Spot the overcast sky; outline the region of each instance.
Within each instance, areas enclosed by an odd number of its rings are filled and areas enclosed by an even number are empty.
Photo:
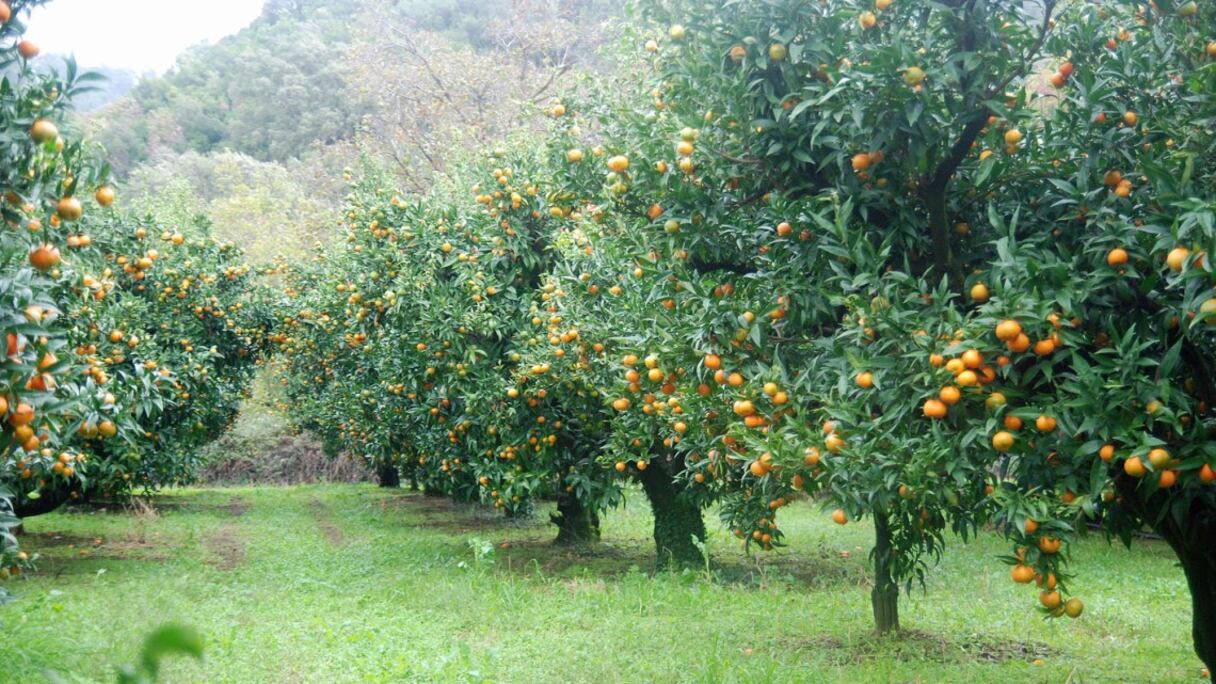
[[[49,4],[34,10],[29,20],[27,37],[39,45],[45,53],[76,54],[77,62],[86,67],[106,66],[129,69],[141,74],[147,71],[163,72],[173,64],[177,55],[190,46],[203,42],[214,42],[243,28],[260,14],[264,0],[75,0],[54,0]]]

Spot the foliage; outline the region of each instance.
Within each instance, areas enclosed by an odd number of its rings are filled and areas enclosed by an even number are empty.
[[[160,680],[161,663],[169,656],[177,655],[191,657],[202,660],[203,654],[203,638],[193,629],[177,625],[163,625],[147,636],[144,642],[140,664],[136,667],[128,666],[121,670],[118,677],[119,684],[150,684]]]
[[[8,160],[0,174],[6,230],[0,240],[0,313],[6,348],[0,408],[6,422],[0,440],[0,482],[12,497],[17,516],[48,512],[67,499],[90,495],[123,496],[131,491],[187,481],[193,476],[196,448],[218,435],[231,420],[255,366],[265,323],[264,308],[235,247],[211,238],[205,222],[170,230],[150,218],[132,219],[109,208],[116,194],[106,182],[108,167],[61,127],[72,97],[88,90],[96,75],[78,73],[70,61],[63,75],[35,73],[29,62],[32,51],[20,41],[0,52],[0,64],[12,74],[0,83],[0,135]],[[24,28],[17,19],[30,3],[15,3],[13,19],[2,26],[5,36],[19,37]]]
[[[619,472],[650,485],[656,469],[676,482],[675,497],[699,508],[716,501],[743,543],[769,548],[783,543],[776,515],[802,491],[819,492],[838,507],[838,523],[872,515],[877,529],[875,607],[880,629],[898,627],[896,585],[923,581],[951,531],[965,538],[992,522],[1014,541],[1014,579],[1039,582],[1044,613],[1077,616],[1083,604],[1065,600],[1067,544],[1091,521],[1126,540],[1142,525],[1151,525],[1173,543],[1192,582],[1200,656],[1212,660],[1216,567],[1208,553],[1215,498],[1208,446],[1214,295],[1206,253],[1213,241],[1213,68],[1203,27],[1210,11],[1191,4],[1083,3],[1027,9],[1022,2],[877,3],[877,13],[853,3],[687,3],[673,0],[644,6],[643,50],[641,98],[606,92],[555,101],[545,112],[555,121],[543,150],[495,152],[473,190],[480,209],[438,201],[404,205],[373,178],[352,194],[347,251],[308,278],[304,306],[288,315],[297,396],[312,395],[304,421],[358,452],[399,457],[458,497],[482,496],[511,512],[556,481],[593,508],[619,500]]]

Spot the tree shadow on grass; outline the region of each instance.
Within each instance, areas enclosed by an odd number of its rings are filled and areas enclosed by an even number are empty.
[[[963,637],[947,637],[917,630],[905,629],[896,634],[884,635],[868,632],[846,639],[828,636],[812,637],[805,639],[779,639],[781,649],[811,653],[835,666],[863,665],[878,660],[904,662],[928,662],[941,664],[966,663],[985,663],[996,664],[1015,660],[1030,661],[1055,655],[1057,651],[1044,643],[1025,642],[984,635],[971,635]]]

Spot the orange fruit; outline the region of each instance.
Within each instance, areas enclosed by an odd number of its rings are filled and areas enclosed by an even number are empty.
[[[1167,265],[1172,271],[1177,272],[1181,271],[1190,253],[1189,250],[1183,247],[1175,247],[1167,254],[1166,261]]]
[[[928,399],[923,406],[923,414],[927,417],[933,419],[943,419],[947,414],[947,405],[938,399]]]
[[[65,222],[72,222],[80,219],[83,214],[83,208],[80,201],[75,196],[62,198],[58,203],[56,212],[58,217]]]
[[[961,359],[963,362],[965,367],[969,369],[977,369],[981,367],[983,363],[983,358],[980,352],[974,349],[969,349],[963,353]]]
[[[848,518],[846,513],[841,509],[835,509],[831,515],[833,521],[840,525],[844,525],[848,522]]]
[[[997,338],[1007,342],[1016,339],[1022,332],[1022,328],[1016,320],[1008,319],[1002,321],[997,325],[995,330]]]
[[[992,446],[999,452],[1005,452],[1010,450],[1014,443],[1014,437],[1011,433],[1004,431],[999,431],[992,437]]]
[[[948,385],[942,388],[939,393],[940,400],[945,404],[949,406],[957,404],[960,401],[961,395],[960,391],[956,387]]]
[[[1038,544],[1039,548],[1042,553],[1051,555],[1059,552],[1061,546],[1061,542],[1059,538],[1051,536],[1039,537]],[[1049,586],[1054,586],[1053,580],[1054,576],[1048,575]]]
[[[866,371],[857,374],[855,380],[858,386],[864,389],[868,389],[873,387],[874,382],[872,373]]]
[[[1074,619],[1079,617],[1082,613],[1084,609],[1084,604],[1079,598],[1073,597],[1068,600],[1064,605],[1064,611],[1067,616]]]
[[[1208,483],[1216,481],[1216,471],[1208,464],[1204,464],[1201,468],[1199,474],[1201,481]]]
[[[1035,425],[1037,430],[1041,432],[1052,432],[1056,427],[1057,422],[1052,416],[1040,415],[1036,420]]]
[[[1040,601],[1043,606],[1049,610],[1054,609],[1060,606],[1062,600],[1058,591],[1044,591],[1040,593]]]
[[[61,261],[60,251],[54,246],[49,244],[44,244],[31,251],[29,255],[29,261],[32,266],[40,271],[47,271],[57,266]]]
[[[1032,567],[1021,564],[1016,564],[1011,571],[1011,577],[1014,582],[1021,584],[1027,584],[1033,581],[1035,575],[1035,571]]]
[[[1099,450],[1099,456],[1101,460],[1107,462],[1111,461],[1114,455],[1115,448],[1113,444],[1106,444]]]
[[[1144,477],[1147,471],[1140,457],[1136,456],[1132,456],[1125,460],[1123,466],[1124,472],[1131,477],[1140,478]]]
[[[1108,252],[1106,260],[1109,266],[1115,268],[1128,264],[1129,256],[1126,250],[1122,248],[1114,248]]]

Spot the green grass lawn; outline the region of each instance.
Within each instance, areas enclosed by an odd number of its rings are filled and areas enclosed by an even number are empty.
[[[13,585],[20,600],[0,610],[0,682],[44,682],[51,671],[66,681],[113,681],[115,666],[135,661],[143,635],[166,620],[191,625],[204,633],[204,662],[173,661],[165,677],[172,682],[750,682],[1133,682],[1200,681],[1201,666],[1190,649],[1189,602],[1183,577],[1164,544],[1143,543],[1130,552],[1095,537],[1078,546],[1075,591],[1085,599],[1088,612],[1079,620],[1043,621],[1034,610],[1036,592],[1009,582],[1007,568],[994,559],[1007,548],[995,536],[952,546],[921,592],[902,598],[904,637],[880,640],[871,635],[866,561],[872,531],[866,523],[838,527],[807,502],[781,512],[792,547],[749,559],[721,529],[712,540],[716,579],[697,573],[651,576],[650,511],[640,495],[605,518],[603,547],[585,556],[552,548],[545,512],[522,526],[439,500],[361,485],[173,491],[157,499],[155,513],[62,512],[29,520],[24,546],[45,556],[35,577]]]

